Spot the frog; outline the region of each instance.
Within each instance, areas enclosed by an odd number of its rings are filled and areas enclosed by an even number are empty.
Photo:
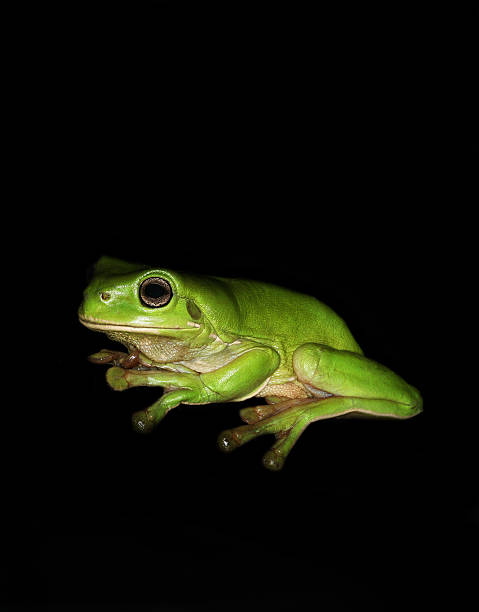
[[[161,387],[161,396],[151,405],[132,414],[133,429],[140,433],[151,433],[170,411],[181,404],[195,405],[250,401],[238,411],[244,424],[222,431],[216,440],[220,449],[228,453],[263,434],[275,435],[274,445],[263,455],[263,466],[272,471],[281,470],[291,450],[308,425],[317,421],[339,417],[361,417],[405,420],[422,413],[423,400],[419,391],[387,367],[365,356],[345,322],[334,310],[315,297],[270,283],[246,279],[196,274],[140,264],[105,255],[98,260],[78,311],[79,322],[91,330],[104,333],[111,340],[122,345],[126,350],[103,349],[89,356],[91,363],[107,365],[106,382],[116,392],[140,386]]]

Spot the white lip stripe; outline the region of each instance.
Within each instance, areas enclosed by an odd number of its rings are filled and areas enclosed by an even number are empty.
[[[111,331],[109,330],[126,331],[140,333],[151,333],[158,329],[159,330],[167,329],[180,331],[181,330],[189,330],[192,328],[168,327],[141,327],[131,326],[112,324],[105,324],[89,321],[85,319],[79,318],[80,322],[87,327],[96,330],[100,330]]]

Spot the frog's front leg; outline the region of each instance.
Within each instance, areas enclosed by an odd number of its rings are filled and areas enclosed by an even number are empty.
[[[125,369],[144,367],[148,367],[149,364],[144,362],[140,356],[140,352],[137,350],[131,351],[127,353],[120,351],[108,349],[103,349],[98,352],[89,356],[88,358],[90,362],[97,364],[103,364],[111,366],[118,366]]]
[[[138,431],[148,432],[172,409],[181,403],[198,404],[239,400],[255,393],[263,386],[279,365],[279,357],[276,352],[266,347],[257,347],[247,351],[226,365],[214,371],[201,374],[190,372],[177,372],[165,370],[127,370],[117,367],[110,368],[107,372],[107,381],[114,390],[123,390],[136,386],[163,386],[167,391],[158,401],[148,408],[133,415],[133,425]]]
[[[348,351],[340,351],[321,344],[305,344],[298,348],[293,355],[293,367],[298,378],[313,395],[311,399],[286,402],[265,408],[262,412],[260,407],[246,409],[242,416],[249,424],[221,433],[218,442],[222,450],[231,450],[260,435],[274,432],[278,440],[263,458],[264,466],[274,470],[280,469],[294,444],[309,423],[319,420],[355,413],[381,417],[403,419],[414,416],[422,411],[422,400],[418,391],[389,369],[359,354]]]
[[[202,386],[198,374],[193,372],[189,373],[171,371],[164,369],[138,370],[113,367],[106,372],[106,379],[111,388],[117,391],[122,391],[132,387],[147,386],[162,386],[166,391],[162,397],[148,408],[134,413],[132,417],[133,428],[142,433],[149,433],[154,427],[166,414],[169,410],[191,397],[197,397],[199,404],[206,400],[207,390]]]

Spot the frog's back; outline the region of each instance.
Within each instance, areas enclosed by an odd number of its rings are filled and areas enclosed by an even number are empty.
[[[199,305],[220,330],[233,336],[254,338],[273,344],[280,342],[284,345],[299,345],[308,342],[322,343],[335,348],[363,353],[343,319],[336,314],[331,308],[314,297],[296,292],[276,285],[244,279],[233,279],[214,277],[203,277],[203,303]],[[211,302],[206,295],[212,291],[215,295],[214,303],[219,299],[229,307],[217,310],[209,307]]]
[[[239,279],[224,279],[230,286],[232,291],[236,297],[242,317],[241,325],[243,334],[255,337],[262,337],[273,340],[278,338],[293,342],[297,346],[306,342],[313,342],[326,344],[334,348],[362,352],[343,319],[336,314],[330,307],[313,297],[271,284]],[[257,312],[261,313],[258,318]]]

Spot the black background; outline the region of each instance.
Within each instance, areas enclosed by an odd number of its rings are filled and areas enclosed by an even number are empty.
[[[355,13],[341,6],[303,15],[300,8],[246,9],[201,4],[155,2],[98,9],[79,7],[62,16],[54,37],[43,36],[50,60],[37,65],[36,96],[46,102],[34,117],[38,131],[33,154],[38,172],[32,181],[43,223],[36,250],[47,295],[47,342],[55,344],[56,373],[49,385],[47,468],[39,475],[35,511],[29,514],[35,548],[28,561],[33,580],[14,600],[28,602],[40,598],[55,610],[93,608],[168,610],[213,609],[355,609],[388,610],[451,596],[467,598],[475,567],[467,559],[477,545],[477,503],[471,430],[450,418],[453,395],[441,344],[445,316],[441,309],[448,256],[441,199],[454,182],[441,167],[449,135],[432,91],[441,85],[435,62],[448,69],[438,54],[432,16],[400,12],[394,8]],[[116,394],[106,386],[103,369],[86,362],[87,355],[113,343],[79,325],[76,316],[89,266],[104,254],[164,267],[274,282],[319,297],[344,317],[366,354],[393,369],[424,394],[424,413],[406,422],[335,420],[314,424],[304,432],[281,473],[268,473],[260,459],[274,440],[265,436],[226,456],[216,449],[219,431],[240,424],[237,404],[177,407],[150,437],[131,432],[130,414],[156,400],[159,391],[144,388]]]

